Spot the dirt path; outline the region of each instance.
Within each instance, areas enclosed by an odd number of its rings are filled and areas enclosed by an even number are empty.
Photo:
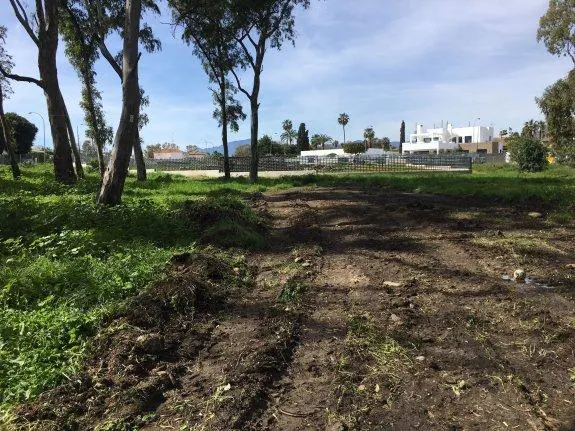
[[[399,193],[380,189],[312,188],[271,194],[253,198],[253,206],[272,215],[268,249],[221,266],[201,256],[175,263],[177,277],[143,296],[135,312],[119,319],[103,337],[110,337],[79,383],[72,383],[41,396],[35,405],[21,411],[23,417],[39,429],[84,430],[285,430],[558,430],[575,416],[575,270],[565,266],[575,262],[575,237],[573,226],[552,225],[543,218],[528,218],[529,210],[481,205],[469,199]],[[522,266],[534,282],[523,286],[501,279]]]
[[[272,195],[266,198],[279,230],[286,230],[285,219],[293,222],[282,237],[286,248],[319,246],[321,252],[314,262],[317,272],[304,301],[299,342],[288,367],[258,425],[261,429],[287,430],[314,429],[555,429],[573,417],[575,397],[572,375],[575,362],[575,316],[573,275],[563,268],[573,258],[573,231],[528,218],[525,212],[505,208],[479,207],[441,197],[390,193],[380,191],[318,189]],[[516,267],[527,267],[531,276],[556,288],[533,285],[518,288],[500,276],[512,273]]]

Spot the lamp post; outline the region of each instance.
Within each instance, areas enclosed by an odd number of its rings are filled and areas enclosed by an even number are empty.
[[[42,120],[43,126],[43,144],[44,158],[43,162],[46,162],[46,149],[45,130],[45,122],[44,118],[40,113],[34,112],[30,112],[27,114],[34,114],[40,116]]]

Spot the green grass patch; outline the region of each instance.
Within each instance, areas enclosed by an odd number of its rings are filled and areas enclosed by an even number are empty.
[[[72,378],[81,361],[90,337],[132,297],[143,288],[161,277],[168,260],[173,254],[194,249],[197,243],[211,243],[224,247],[252,248],[262,246],[266,225],[262,217],[254,213],[243,199],[244,195],[265,190],[267,186],[251,185],[244,181],[226,182],[219,180],[192,181],[179,176],[153,175],[147,183],[139,183],[130,177],[127,182],[124,203],[116,207],[103,207],[93,202],[100,181],[93,174],[72,187],[55,183],[50,167],[25,168],[23,179],[13,182],[7,169],[2,167],[0,171],[0,352],[0,413],[15,403],[28,399],[68,378]]]

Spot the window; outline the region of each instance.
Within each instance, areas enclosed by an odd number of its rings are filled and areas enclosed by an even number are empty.
[[[451,140],[452,143],[457,143],[457,137],[453,137]]]
[[[416,137],[411,139],[411,143],[417,143],[417,138]]]
[[[459,144],[463,143],[463,138],[462,137],[458,137],[458,143],[461,143]]]
[[[434,136],[433,141],[439,141],[439,137],[435,137]]]
[[[465,143],[472,143],[472,136],[465,136]]]
[[[424,143],[429,143],[431,142],[431,138],[425,138],[423,139]]]

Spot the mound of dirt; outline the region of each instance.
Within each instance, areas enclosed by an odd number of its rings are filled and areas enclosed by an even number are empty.
[[[120,315],[93,339],[88,362],[84,370],[75,380],[43,394],[31,404],[20,407],[15,413],[22,423],[32,424],[39,430],[62,430],[107,429],[124,429],[130,426],[140,426],[150,419],[149,415],[164,401],[166,392],[180,386],[180,378],[186,374],[188,366],[206,346],[219,321],[212,315],[224,309],[237,293],[237,287],[245,285],[246,268],[233,267],[220,257],[207,253],[174,255],[166,278],[134,298]]]

